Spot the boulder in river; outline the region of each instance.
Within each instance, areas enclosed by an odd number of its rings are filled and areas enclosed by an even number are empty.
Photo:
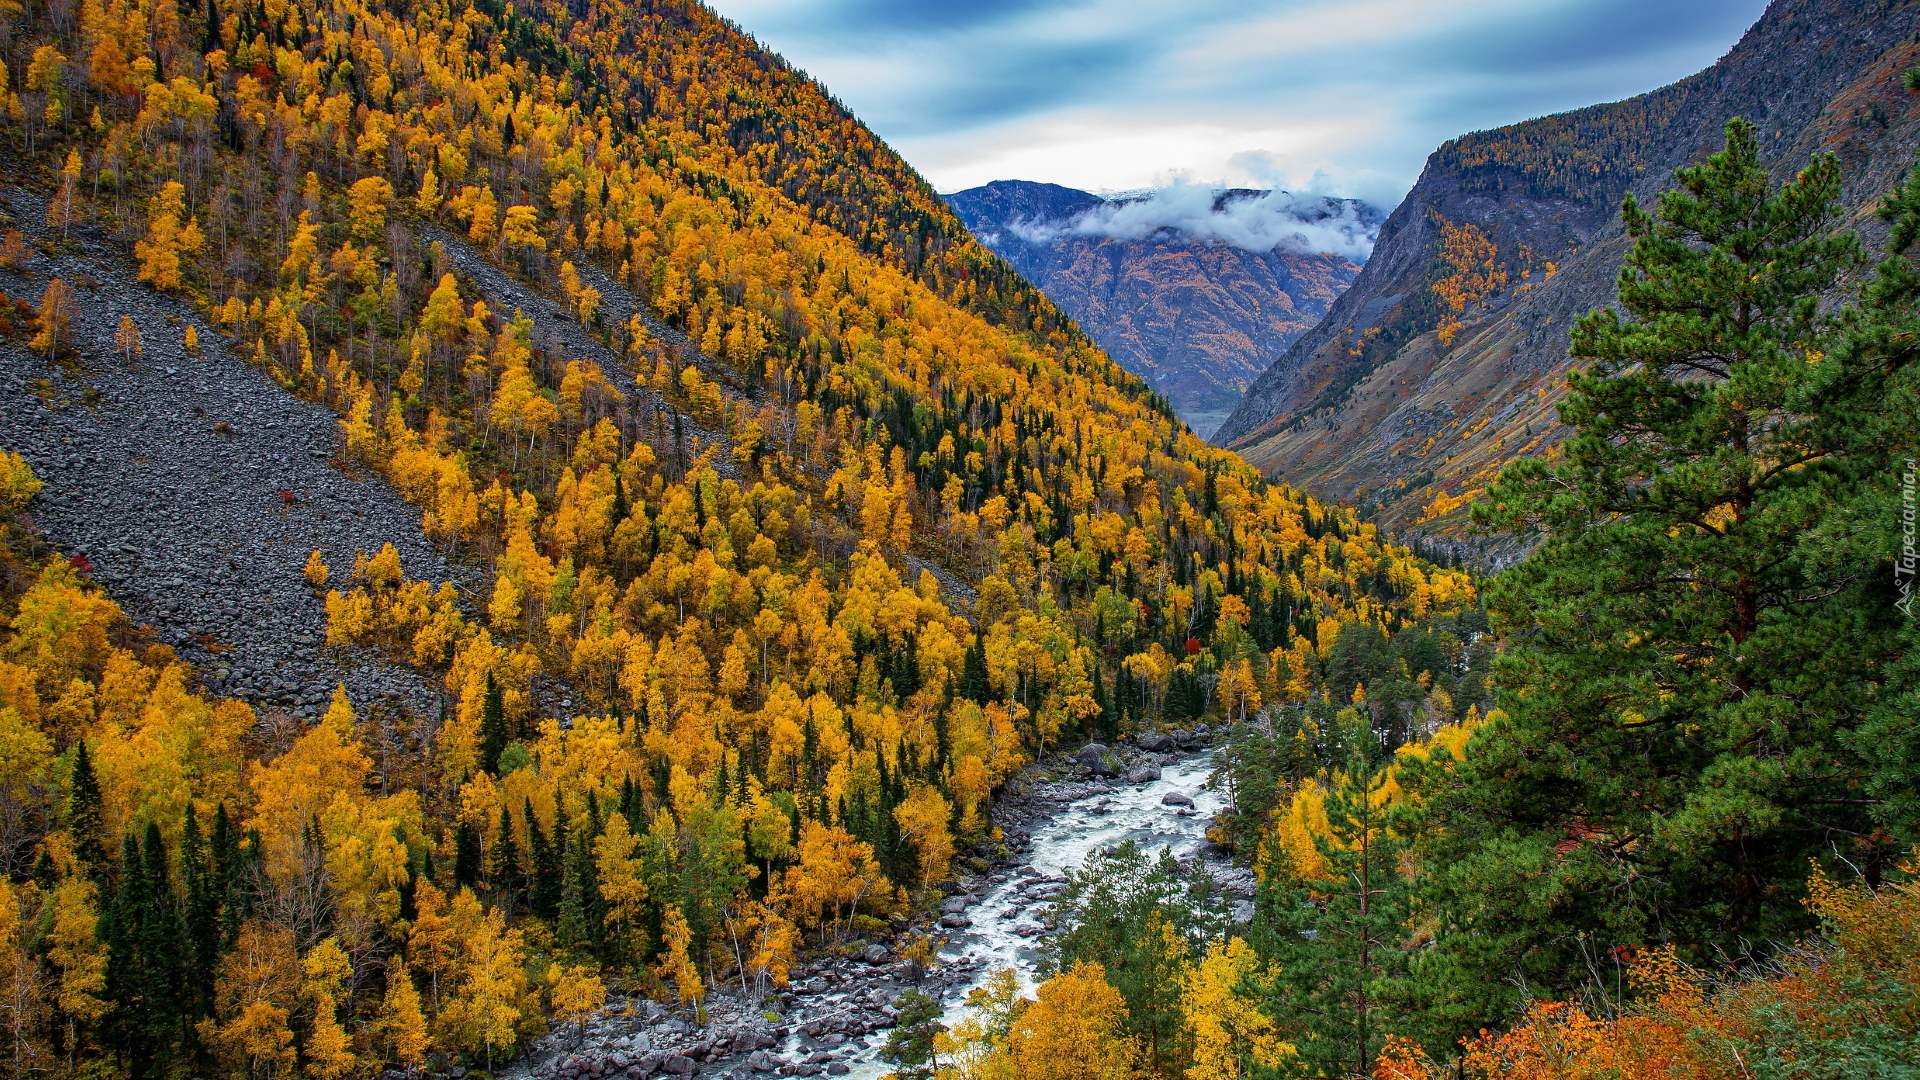
[[[1163,805],[1182,807],[1193,807],[1193,800],[1187,795],[1178,791],[1170,791],[1164,795],[1161,801]]]
[[[945,928],[952,929],[963,929],[972,926],[972,920],[962,914],[946,914],[940,920],[940,925]]]
[[[767,1049],[777,1045],[779,1040],[769,1031],[764,1029],[743,1029],[735,1034],[732,1039],[732,1047],[735,1052],[742,1052]]]
[[[1129,784],[1143,784],[1155,782],[1161,779],[1162,771],[1159,767],[1145,764],[1137,765],[1128,772],[1125,778]]]
[[[1141,750],[1151,752],[1161,752],[1172,748],[1174,744],[1172,739],[1165,734],[1154,732],[1140,734],[1134,742]]]
[[[1084,747],[1074,754],[1073,759],[1077,764],[1087,768],[1096,775],[1110,777],[1119,775],[1113,765],[1108,748],[1104,744],[1092,743]]]
[[[888,950],[884,945],[873,944],[868,946],[862,953],[862,960],[870,965],[877,965],[884,964],[889,958]]]

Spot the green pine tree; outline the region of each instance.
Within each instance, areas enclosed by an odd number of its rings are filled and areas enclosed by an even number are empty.
[[[483,850],[480,830],[469,822],[462,821],[456,826],[453,877],[454,888],[467,887],[478,890],[482,884]]]
[[[963,670],[958,689],[960,696],[984,705],[993,698],[987,665],[983,638],[977,637],[964,656]]]
[[[503,694],[493,673],[488,671],[483,698],[479,750],[481,768],[498,776],[500,755],[513,739],[505,713]]]
[[[1870,763],[1871,775],[1865,791],[1880,823],[1904,845],[1920,845],[1920,743],[1920,692],[1920,562],[1911,556],[1919,538],[1909,530],[1907,514],[1920,490],[1920,425],[1913,421],[1920,413],[1920,266],[1920,167],[1916,167],[1901,186],[1884,198],[1878,214],[1890,226],[1886,254],[1862,292],[1860,305],[1842,315],[1842,329],[1835,339],[1829,392],[1874,404],[1857,412],[1856,423],[1845,430],[1857,440],[1851,448],[1859,481],[1856,498],[1836,515],[1857,546],[1894,556],[1894,567],[1882,578],[1891,584],[1893,605],[1901,612],[1900,657],[1887,667],[1884,690],[1870,707],[1853,743]],[[1906,74],[1908,90],[1920,90],[1920,68]]]
[[[516,905],[525,885],[518,846],[514,838],[510,813],[503,802],[500,810],[497,837],[490,853],[489,876],[493,902],[511,908]]]
[[[570,843],[564,859],[555,936],[556,942],[563,951],[584,959],[597,955],[601,940],[601,931],[594,913],[595,903],[598,898],[597,880],[589,842],[584,836]]]
[[[183,929],[177,902],[171,886],[168,854],[156,824],[148,823],[144,846],[131,831],[124,838],[120,880],[103,933],[109,947],[106,994],[115,1003],[113,1040],[115,1049],[133,1080],[164,1075],[174,1059],[184,1030],[181,1023],[186,1012],[182,982],[186,959],[182,947]]]
[[[531,872],[529,887],[529,906],[537,917],[550,921],[558,917],[562,888],[561,856],[554,843],[547,838],[534,813],[530,800],[523,806],[523,817],[528,835],[529,861]]]
[[[101,790],[86,741],[76,743],[75,756],[70,779],[67,812],[67,825],[74,842],[74,853],[77,860],[87,868],[97,881],[104,881],[109,868],[106,852]]]
[[[1813,859],[1844,842],[1851,860],[1873,869],[1899,853],[1861,789],[1872,778],[1853,731],[1900,651],[1900,615],[1886,596],[1892,567],[1835,508],[1854,503],[1862,476],[1887,471],[1886,445],[1862,445],[1863,420],[1881,408],[1865,356],[1833,348],[1836,324],[1819,305],[1862,261],[1856,237],[1835,231],[1840,165],[1822,155],[1784,186],[1771,183],[1751,123],[1733,120],[1724,151],[1676,174],[1680,186],[1662,195],[1656,217],[1628,200],[1622,213],[1634,244],[1619,280],[1620,308],[1592,312],[1574,328],[1573,355],[1586,361],[1559,413],[1575,432],[1558,463],[1529,458],[1510,465],[1475,512],[1482,524],[1540,531],[1541,548],[1490,588],[1489,609],[1510,643],[1497,668],[1506,718],[1478,735],[1462,766],[1430,785],[1431,903],[1443,917],[1436,946],[1420,963],[1429,1010],[1460,1034],[1501,1016],[1522,991],[1559,994],[1610,968],[1613,948],[1674,940],[1697,959],[1796,938],[1810,926],[1795,897]]]
[[[881,1059],[899,1066],[892,1074],[900,1080],[932,1080],[939,1068],[935,1050],[935,1037],[947,1029],[939,1022],[943,1012],[942,1007],[929,996],[918,991],[912,991],[902,996],[894,1026],[880,1052]]]
[[[212,1015],[216,969],[222,950],[222,910],[225,893],[223,868],[216,862],[214,849],[202,836],[194,806],[189,802],[186,811],[180,855],[181,873],[185,889],[185,933],[184,948],[187,956],[186,989],[185,997],[188,1016],[195,1020]]]
[[[1188,875],[1167,849],[1151,857],[1130,839],[1089,859],[1083,869],[1068,874],[1068,887],[1058,900],[1054,920],[1063,930],[1044,945],[1041,968],[1047,976],[1086,962],[1102,964],[1108,981],[1121,993],[1128,1006],[1127,1027],[1159,1069],[1170,1069],[1179,1058],[1184,1023],[1180,1010],[1180,973],[1225,927],[1218,896],[1211,890],[1211,879],[1203,874]]]

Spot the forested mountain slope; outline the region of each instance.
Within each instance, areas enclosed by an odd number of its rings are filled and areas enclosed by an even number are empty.
[[[89,0],[21,7],[4,53],[15,227],[5,235],[7,413],[36,410],[28,459],[6,459],[8,514],[46,499],[60,511],[10,520],[0,681],[7,844],[34,876],[0,897],[0,944],[20,971],[12,1054],[28,1067],[338,1077],[382,1062],[500,1064],[548,1021],[596,1008],[606,983],[695,1007],[717,982],[756,992],[783,981],[797,954],[898,926],[969,846],[995,843],[982,809],[1004,779],[1057,741],[1307,699],[1343,624],[1382,634],[1474,600],[1465,575],[1425,565],[1343,511],[1264,482],[1236,456],[1206,446],[965,229],[924,183],[815,85],[696,4],[466,2],[195,5]],[[278,393],[329,406],[341,419],[330,467],[382,479],[418,509],[420,526],[275,530],[185,499],[141,521],[196,550],[269,541],[249,565],[151,583],[133,563],[69,563],[56,555],[146,482],[143,464],[83,475],[142,419],[207,430],[181,442],[207,445],[295,407]],[[266,636],[250,596],[179,625],[165,590],[237,589],[250,581],[281,591],[271,603],[324,604],[327,644],[298,662],[413,668],[442,699],[424,712],[340,691],[311,728],[280,710],[317,707],[310,686],[215,678],[222,658]],[[201,410],[132,418],[112,393],[141,364],[208,391]],[[207,501],[258,499],[267,478],[238,461],[200,477]],[[233,379],[173,358],[198,351],[271,380],[230,419]],[[1368,691],[1423,700],[1422,672]]]
[[[1303,252],[1284,245],[1257,251],[1169,226],[1137,237],[1074,229],[1076,218],[1109,205],[1098,196],[1061,186],[1020,181],[1000,181],[946,196],[971,231],[1036,285],[1128,370],[1143,377],[1203,439],[1238,403],[1242,390],[1283,355],[1290,344],[1318,321],[1361,268],[1344,254]],[[1269,193],[1230,190],[1219,197],[1244,201]],[[1327,200],[1325,210],[1359,209]],[[1371,208],[1363,208],[1368,222],[1379,224]]]
[[[1759,123],[1766,160],[1783,176],[1803,166],[1810,151],[1835,150],[1847,168],[1846,203],[1873,236],[1870,211],[1920,146],[1920,101],[1902,91],[1898,76],[1916,56],[1916,5],[1906,0],[1777,0],[1728,56],[1696,76],[1642,96],[1455,139],[1434,152],[1419,182],[1387,221],[1369,264],[1321,322],[1259,379],[1215,436],[1270,474],[1329,498],[1378,507],[1382,526],[1459,536],[1465,506],[1506,460],[1547,450],[1561,437],[1553,407],[1565,390],[1568,327],[1578,314],[1610,302],[1626,243],[1617,210],[1629,190],[1643,201],[1671,184],[1672,170],[1718,147],[1726,118],[1740,115]]]

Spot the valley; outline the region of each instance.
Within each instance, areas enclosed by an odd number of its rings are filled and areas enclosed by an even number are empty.
[[[1359,200],[1182,184],[1115,196],[1007,180],[943,195],[822,85],[698,0],[337,0],[194,6],[159,0],[25,1],[0,54],[0,560],[0,1053],[16,1073],[102,1080],[604,1080],[688,1075],[922,1080],[1717,1079],[1739,1075],[1890,1075],[1911,1062],[1920,894],[1920,683],[1898,552],[1920,406],[1920,9],[1913,0],[1779,0],[1720,64],[1652,94],[1453,139],[1385,220]]]
[[[1292,342],[1319,321],[1360,269],[1346,254],[1318,253],[1270,243],[1261,251],[1170,226],[1141,237],[1074,231],[1076,221],[1109,205],[1095,195],[1050,185],[1007,180],[946,196],[970,230],[1063,309],[1126,369],[1144,378],[1203,439],[1209,436],[1237,403],[1244,388],[1281,357]],[[1302,203],[1301,219],[1312,224],[1317,215],[1349,217],[1350,243],[1366,244],[1378,222],[1370,206]],[[1269,192],[1226,192],[1226,202],[1258,200]]]

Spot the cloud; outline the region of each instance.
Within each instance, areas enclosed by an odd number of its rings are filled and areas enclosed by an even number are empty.
[[[1011,177],[1091,189],[1164,186],[1183,175],[1234,185],[1300,189],[1318,173],[1339,192],[1390,205],[1412,183],[1429,151],[1452,136],[1646,91],[1699,70],[1724,53],[1764,8],[1767,0],[1329,0],[712,0],[715,7],[823,82],[944,192]]]
[[[1045,244],[1066,235],[1110,237],[1138,241],[1169,231],[1185,239],[1220,243],[1259,254],[1278,248],[1292,252],[1337,254],[1362,262],[1370,253],[1379,228],[1377,214],[1367,213],[1359,203],[1312,194],[1298,194],[1279,190],[1262,192],[1226,191],[1210,185],[1179,183],[1141,195],[1122,195],[1064,222],[1015,222],[1008,230],[1030,243]]]

